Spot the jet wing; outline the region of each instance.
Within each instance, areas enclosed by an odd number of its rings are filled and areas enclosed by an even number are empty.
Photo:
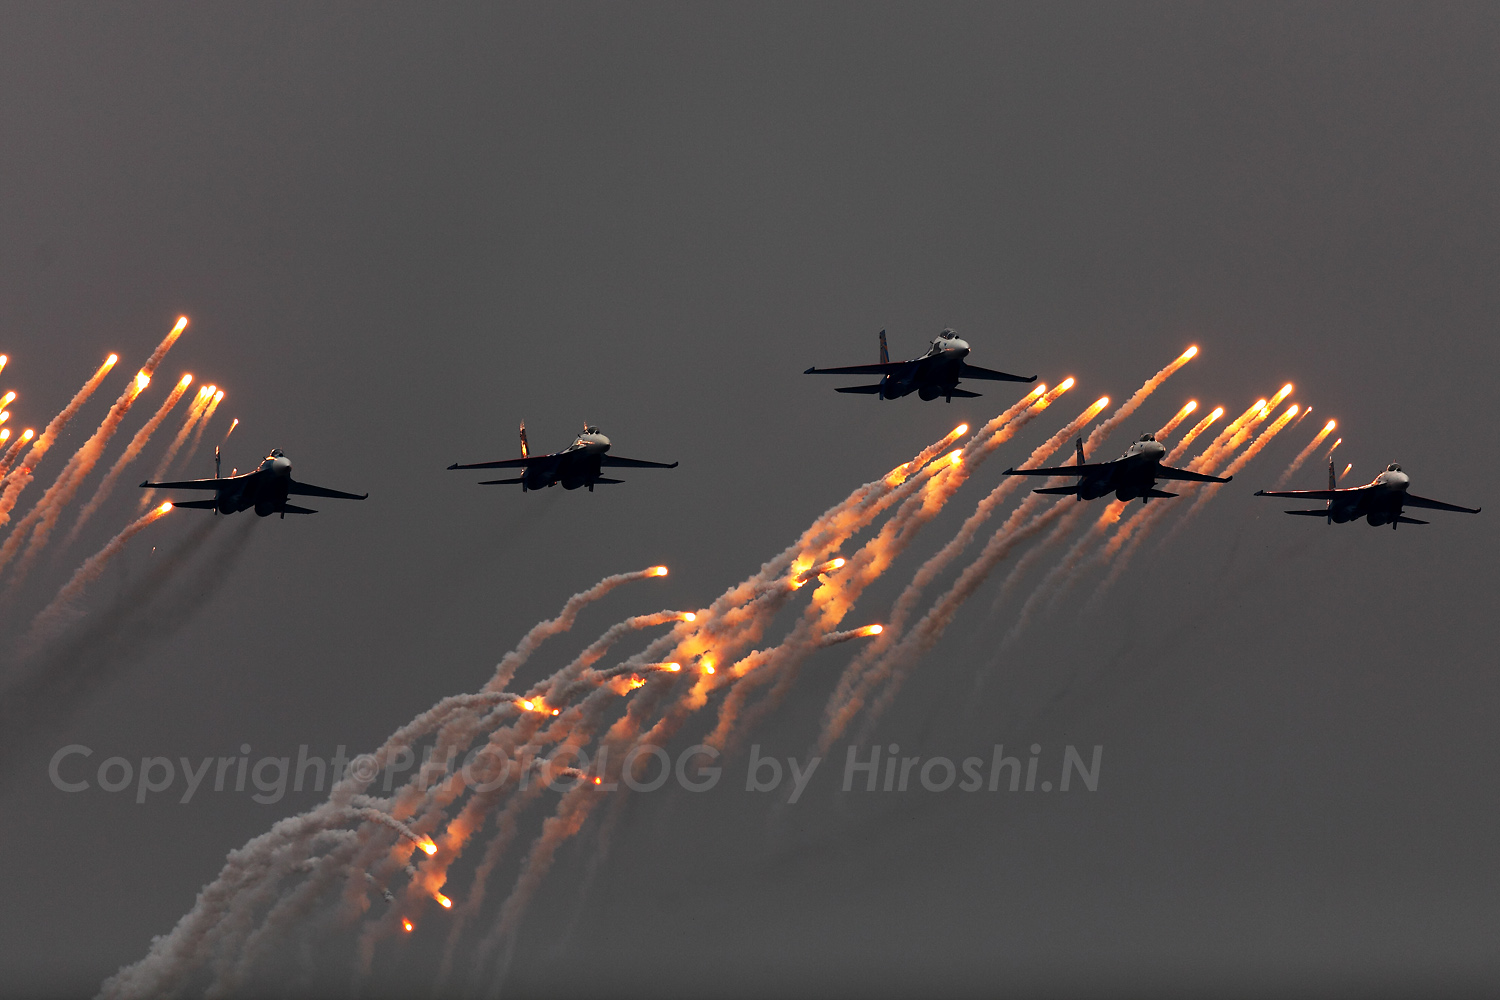
[[[1079,476],[1094,472],[1106,470],[1117,463],[1111,462],[1060,467],[1028,469],[1007,469],[1004,474],[1009,475]]]
[[[189,489],[217,490],[247,478],[247,476],[241,476],[230,478],[217,478],[189,481],[168,482],[160,483],[144,482],[140,484],[141,488]]]
[[[1154,473],[1157,478],[1161,479],[1198,482],[1223,483],[1231,481],[1233,477],[1220,477],[1167,467],[1159,466]]]
[[[527,468],[548,463],[559,458],[558,454],[551,454],[480,463],[449,465],[448,470],[499,468]]]
[[[311,496],[357,500],[367,499],[368,494],[360,495],[339,491],[303,483],[292,480],[289,485],[288,493],[292,495]],[[305,511],[288,506],[286,509],[291,512],[300,513]]]
[[[1473,509],[1432,500],[1407,493],[1402,502],[1404,506],[1443,510],[1448,511],[1470,513],[1479,513],[1481,509],[1473,508]]]
[[[679,462],[667,463],[653,462],[626,458],[605,454],[601,459],[601,467],[649,468],[674,468],[678,466]]]
[[[1295,498],[1311,500],[1330,500],[1349,496],[1361,492],[1365,487],[1338,490],[1278,491],[1257,491],[1256,496]]]
[[[963,363],[960,368],[959,378],[967,378],[1028,383],[1035,382],[1039,376],[1024,377]]]
[[[803,374],[885,374],[901,370],[912,364],[912,361],[902,361],[830,368],[819,368],[813,367],[806,370]]]

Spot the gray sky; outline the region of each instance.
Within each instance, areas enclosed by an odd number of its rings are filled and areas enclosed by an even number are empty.
[[[1290,379],[1318,422],[1337,416],[1355,482],[1397,460],[1421,495],[1487,508],[1500,485],[1493,467],[1500,15],[1487,5],[860,5],[193,6],[8,5],[0,14],[0,345],[21,426],[43,423],[111,349],[136,366],[181,312],[194,322],[163,367],[228,389],[212,437],[238,416],[225,467],[283,448],[304,480],[372,495],[302,520],[223,519],[170,579],[172,600],[57,676],[5,744],[0,982],[17,995],[84,993],[170,928],[234,847],[318,798],[202,794],[192,802],[54,790],[46,762],[69,742],[128,758],[364,750],[443,695],[476,689],[524,631],[602,575],[665,562],[673,576],[616,591],[527,668],[533,681],[626,614],[704,605],[789,543],[816,514],[962,420],[985,420],[1021,395],[999,383],[952,405],[843,396],[805,367],[874,362],[878,329],[905,358],[946,325],[970,339],[974,363],[1081,385],[992,459],[849,619],[877,621],[915,568],[1013,463],[1100,393],[1121,399],[1191,342],[1203,351],[1104,446],[1110,457],[1192,397],[1237,412]],[[567,848],[522,933],[509,983],[521,993],[1113,993],[1170,986],[1185,990],[1496,989],[1495,718],[1495,518],[1434,513],[1432,526],[1394,532],[1282,517],[1278,501],[1256,500],[1316,428],[1312,421],[1279,439],[1164,548],[1149,547],[1100,607],[1087,608],[1092,579],[1029,630],[971,698],[1016,608],[989,617],[997,580],[973,599],[876,732],[916,753],[987,756],[992,744],[1106,746],[1100,791],[1062,796],[839,794],[842,745],[795,807],[744,793],[741,758],[713,794],[641,796],[591,877],[588,837]],[[520,496],[444,466],[513,455],[522,418],[538,451],[565,447],[584,420],[601,425],[621,455],[682,463],[599,491]],[[138,590],[207,516],[185,510],[146,530],[89,595],[87,627]],[[815,656],[789,703],[754,735],[769,753],[803,754],[849,646]],[[11,642],[82,559],[131,517],[123,487],[74,548],[51,555],[5,612]],[[441,935],[381,957],[382,987],[399,994],[429,981]],[[72,427],[21,504],[23,513],[120,391],[117,378]],[[349,942],[336,934],[308,989],[347,989]],[[1321,486],[1316,458],[1293,485]]]

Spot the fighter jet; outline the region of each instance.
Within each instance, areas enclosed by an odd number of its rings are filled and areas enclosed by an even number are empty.
[[[1036,381],[1037,376],[1024,377],[966,364],[965,359],[970,352],[970,345],[950,329],[944,329],[931,343],[929,350],[921,357],[907,361],[890,362],[885,330],[880,331],[880,363],[822,369],[814,367],[806,370],[805,374],[863,374],[883,376],[881,382],[871,385],[839,387],[838,392],[876,395],[882,399],[896,399],[916,391],[921,399],[930,401],[942,395],[950,404],[953,397],[977,397],[983,394],[956,387],[961,378],[1031,383]]]
[[[1144,503],[1153,498],[1171,498],[1179,495],[1154,488],[1158,479],[1216,483],[1227,483],[1232,477],[1217,477],[1160,465],[1167,448],[1148,433],[1132,444],[1120,458],[1108,463],[1086,464],[1082,438],[1077,440],[1077,465],[1031,469],[1006,469],[1005,475],[1079,476],[1076,485],[1033,490],[1039,494],[1074,494],[1079,501],[1097,499],[1113,491],[1119,500],[1128,502],[1139,497]]]
[[[1326,517],[1328,523],[1344,523],[1364,517],[1370,526],[1379,526],[1389,523],[1394,531],[1400,523],[1426,524],[1430,522],[1403,516],[1403,507],[1414,507],[1477,514],[1481,509],[1473,509],[1419,497],[1408,492],[1409,478],[1398,464],[1391,464],[1370,483],[1365,486],[1337,489],[1333,461],[1329,458],[1329,488],[1325,490],[1299,491],[1257,491],[1256,496],[1298,498],[1327,501],[1326,508],[1306,510],[1287,510],[1287,514]]]
[[[560,484],[569,491],[585,485],[592,492],[596,484],[617,484],[624,481],[601,476],[602,467],[629,468],[675,468],[679,463],[662,463],[618,457],[607,454],[611,445],[609,438],[602,434],[597,426],[587,425],[568,448],[559,453],[536,456],[530,456],[524,421],[520,427],[521,457],[484,463],[450,465],[448,469],[524,468],[525,472],[517,478],[483,481],[479,485],[498,485],[521,484],[523,491],[536,490]]]
[[[310,496],[356,500],[364,500],[369,494],[358,495],[297,482],[291,478],[291,463],[279,449],[272,451],[254,471],[220,479],[220,457],[217,447],[215,453],[215,479],[160,483],[142,482],[141,488],[214,490],[214,499],[190,501],[172,501],[175,508],[211,509],[217,513],[229,514],[253,508],[261,518],[277,512],[284,518],[287,513],[312,514],[318,511],[287,503],[288,495]]]

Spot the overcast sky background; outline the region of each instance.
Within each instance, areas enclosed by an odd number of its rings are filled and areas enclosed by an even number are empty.
[[[615,591],[522,673],[533,681],[626,614],[704,605],[784,547],[823,509],[960,422],[986,420],[1021,394],[999,383],[952,405],[843,396],[805,367],[874,362],[882,327],[896,357],[912,357],[945,325],[971,340],[974,363],[1080,387],[991,460],[849,619],[871,622],[1005,469],[1100,393],[1121,399],[1191,342],[1203,351],[1104,447],[1110,458],[1191,397],[1236,413],[1290,379],[1315,418],[1277,441],[1162,550],[1148,549],[1100,608],[1085,609],[1093,578],[1020,641],[972,698],[1015,608],[989,618],[998,577],[971,602],[876,732],[911,753],[988,756],[990,745],[1106,746],[1098,793],[840,795],[841,745],[795,807],[743,793],[743,758],[713,794],[641,796],[587,885],[588,837],[566,848],[522,934],[509,985],[526,994],[1128,993],[1142,988],[1228,991],[1441,988],[1490,996],[1500,984],[1496,782],[1495,511],[1394,531],[1281,516],[1282,502],[1256,499],[1327,416],[1339,418],[1354,482],[1400,461],[1419,495],[1494,507],[1500,17],[1493,5],[858,5],[7,5],[0,14],[0,338],[17,426],[41,425],[112,349],[124,360],[24,496],[24,513],[179,313],[193,317],[142,409],[184,370],[228,390],[209,443],[237,416],[225,469],[284,448],[301,480],[372,496],[287,520],[181,512],[146,530],[88,598],[96,626],[196,530],[210,532],[165,585],[176,601],[97,657],[62,665],[5,740],[0,991],[83,994],[170,929],[233,848],[318,798],[292,794],[272,807],[202,791],[191,804],[53,789],[46,762],[69,742],[128,758],[366,750],[442,696],[476,689],[525,630],[604,574],[667,563],[672,577]],[[601,425],[620,455],[682,464],[675,471],[625,471],[623,487],[522,495],[444,466],[513,455],[522,418],[535,451],[563,448],[585,421]],[[162,437],[74,548],[56,554],[4,611],[12,641],[78,563],[128,520]],[[815,656],[791,702],[755,735],[768,753],[803,754],[849,647]],[[382,961],[379,987],[400,994],[429,979],[440,934]],[[347,949],[333,947],[316,983],[348,987]],[[1317,458],[1293,485],[1321,487]],[[210,474],[207,446],[183,474]]]

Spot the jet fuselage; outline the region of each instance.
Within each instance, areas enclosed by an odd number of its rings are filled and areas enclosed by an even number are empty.
[[[971,349],[968,342],[949,332],[934,338],[927,353],[909,362],[900,369],[886,374],[880,382],[879,397],[885,399],[897,399],[916,391],[921,398],[928,401],[950,394],[959,382],[964,361]]]

